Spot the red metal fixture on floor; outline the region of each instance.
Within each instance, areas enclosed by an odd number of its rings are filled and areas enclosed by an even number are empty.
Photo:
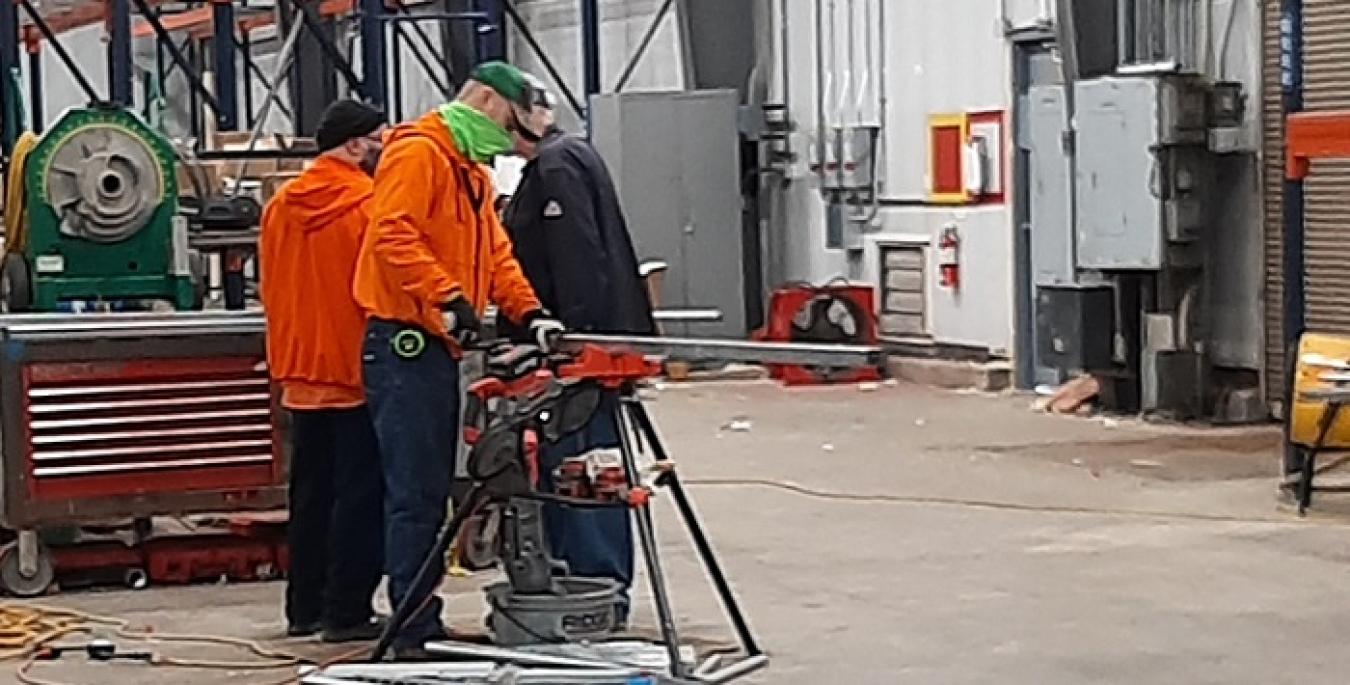
[[[767,325],[753,337],[762,342],[831,343],[855,345],[877,345],[879,338],[878,333],[879,325],[875,311],[875,291],[873,286],[837,281],[821,286],[803,284],[787,286],[771,293]],[[790,386],[877,381],[882,378],[879,368],[835,368],[801,365],[767,364],[771,377]]]

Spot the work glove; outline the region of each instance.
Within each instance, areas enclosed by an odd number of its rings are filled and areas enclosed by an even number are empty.
[[[447,332],[462,348],[477,343],[481,338],[481,322],[472,305],[463,296],[458,296],[440,307]]]
[[[565,326],[559,321],[555,319],[545,310],[537,310],[525,316],[522,322],[525,326],[532,342],[545,353],[551,353],[558,340],[565,331]]]

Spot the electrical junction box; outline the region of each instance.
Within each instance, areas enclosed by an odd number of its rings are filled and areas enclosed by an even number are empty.
[[[1212,156],[1208,149],[1208,95],[1203,83],[1191,77],[1151,75],[1101,78],[1075,84],[1077,241],[1076,247],[1077,268],[1088,270],[1159,270],[1166,267],[1167,242],[1191,242],[1197,238],[1207,220],[1207,198],[1212,189]]]
[[[873,169],[879,129],[871,126],[832,127],[828,132],[825,141],[825,163],[821,169],[822,189],[826,191],[872,193],[874,184]]]
[[[1096,285],[1091,286],[1062,284],[1037,286],[1036,326],[1037,351],[1040,364],[1070,374],[1110,369],[1113,365],[1113,344],[1115,332],[1114,307],[1114,290],[1109,285]]]

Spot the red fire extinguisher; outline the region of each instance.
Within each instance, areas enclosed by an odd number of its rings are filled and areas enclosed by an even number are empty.
[[[938,252],[939,283],[941,287],[954,290],[960,290],[960,264],[959,259],[960,237],[955,224],[949,224],[941,230],[937,246]]]

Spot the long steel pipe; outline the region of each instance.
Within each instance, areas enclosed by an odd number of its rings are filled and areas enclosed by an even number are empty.
[[[834,368],[858,368],[879,366],[884,361],[884,352],[880,346],[755,342],[725,339],[621,336],[578,334],[566,334],[561,338],[563,348],[587,345],[595,345],[607,349],[626,350],[656,357],[676,357],[682,360],[818,366]]]

